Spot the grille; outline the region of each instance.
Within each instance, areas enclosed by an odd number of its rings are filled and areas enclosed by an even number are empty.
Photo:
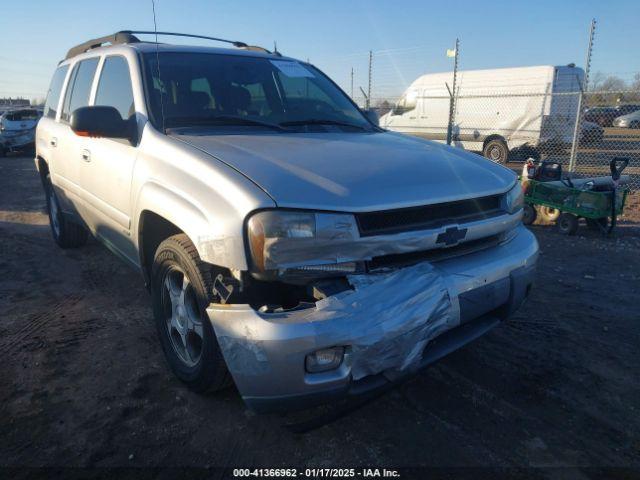
[[[388,268],[399,268],[409,266],[424,261],[439,261],[476,252],[493,247],[499,244],[503,238],[503,234],[499,234],[471,241],[450,248],[444,248],[399,254],[393,254],[382,256],[372,258],[370,261],[366,262],[367,270],[372,271]]]
[[[385,234],[389,234],[440,227],[453,223],[461,223],[489,218],[503,213],[501,209],[501,195],[489,196],[466,200],[442,203],[424,206],[374,212],[360,213],[356,215],[361,237]]]

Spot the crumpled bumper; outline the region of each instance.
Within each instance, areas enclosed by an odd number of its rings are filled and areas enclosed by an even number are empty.
[[[317,302],[314,308],[277,313],[259,313],[247,305],[210,305],[207,311],[229,370],[241,395],[249,407],[262,412],[306,407],[338,397],[363,393],[410,374],[480,336],[516,310],[526,298],[533,281],[538,246],[534,236],[525,227],[517,227],[515,236],[508,242],[493,248],[431,264],[426,262],[382,274],[360,275],[349,278],[354,289]],[[316,350],[334,346],[345,346],[343,363],[335,370],[318,373],[305,372],[305,357]]]
[[[5,132],[0,133],[0,144],[3,148],[11,150],[15,149],[19,149],[29,145],[33,144],[35,140],[35,129],[28,129],[30,130]]]

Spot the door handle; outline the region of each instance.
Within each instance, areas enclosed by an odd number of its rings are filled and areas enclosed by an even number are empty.
[[[56,147],[57,145],[57,139],[56,137],[52,137],[50,141],[50,145],[53,147]]]
[[[85,149],[85,150],[82,151],[82,158],[86,163],[91,162],[91,155],[90,151]]]

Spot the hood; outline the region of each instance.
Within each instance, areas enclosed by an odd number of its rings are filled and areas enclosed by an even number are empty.
[[[478,197],[505,192],[515,183],[517,177],[513,172],[478,155],[412,137],[389,132],[377,133],[256,133],[240,135],[200,134],[185,132],[174,137],[202,150],[240,172],[266,191],[280,207],[304,208],[339,211],[369,211],[422,205]]]

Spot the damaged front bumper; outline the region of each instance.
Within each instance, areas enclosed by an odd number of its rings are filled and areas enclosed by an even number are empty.
[[[249,407],[260,412],[302,408],[340,397],[361,394],[408,375],[475,339],[509,316],[523,303],[532,284],[539,247],[535,238],[525,227],[517,227],[514,237],[508,242],[493,248],[431,264],[426,262],[380,274],[358,275],[348,278],[354,289],[319,301],[311,308],[273,313],[261,313],[246,305],[210,305],[207,312],[231,374],[240,393]],[[310,373],[305,370],[305,358],[316,350],[344,346],[344,356],[339,368],[319,373]]]
[[[19,131],[13,130],[0,132],[0,147],[8,151],[19,150],[34,144],[35,140],[35,129],[28,129]]]

